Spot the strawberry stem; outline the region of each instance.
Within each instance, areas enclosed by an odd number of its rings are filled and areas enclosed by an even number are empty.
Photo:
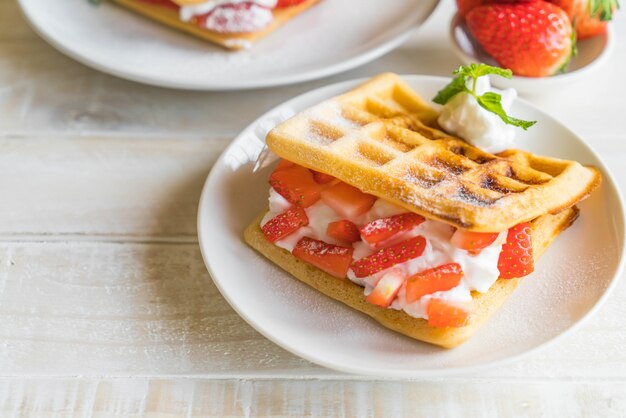
[[[590,0],[589,4],[590,8],[590,16],[598,18],[602,21],[608,21],[612,20],[613,11],[620,8],[619,0]]]

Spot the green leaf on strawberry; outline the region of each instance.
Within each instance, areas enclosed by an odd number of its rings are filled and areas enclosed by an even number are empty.
[[[495,67],[480,63],[467,66],[461,66],[452,73],[457,75],[448,85],[438,92],[433,101],[438,104],[443,105],[447,103],[455,96],[460,93],[465,92],[473,96],[479,105],[488,111],[497,115],[504,123],[518,127],[520,127],[525,130],[534,125],[537,121],[527,121],[515,118],[508,115],[502,106],[501,101],[501,95],[493,92],[487,92],[480,96],[476,92],[476,82],[479,77],[492,74],[511,79],[512,75],[511,70]],[[472,89],[467,87],[468,80],[471,80]]]

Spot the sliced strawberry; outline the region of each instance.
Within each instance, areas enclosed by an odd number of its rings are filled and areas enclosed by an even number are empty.
[[[278,171],[291,167],[295,165],[295,163],[289,161],[284,159],[280,159],[274,170],[274,171]]]
[[[351,267],[356,277],[360,278],[369,276],[398,264],[409,260],[421,256],[426,246],[426,242],[425,238],[421,236],[417,236],[410,239],[380,250],[373,254],[358,260],[353,263]]]
[[[406,276],[400,269],[392,269],[383,276],[378,282],[370,294],[366,297],[367,302],[377,305],[383,308],[387,308],[395,298],[405,280]]]
[[[451,244],[456,247],[467,251],[473,254],[477,254],[485,248],[491,245],[497,238],[499,234],[497,233],[483,233],[467,231],[461,229],[457,229],[451,238]]]
[[[336,178],[328,174],[319,172],[318,171],[310,170],[312,171],[314,180],[319,184],[326,184],[334,180]]]
[[[360,231],[362,239],[369,244],[372,245],[385,241],[402,232],[407,231],[419,225],[425,221],[425,218],[412,212],[409,212],[385,218],[378,219],[367,224],[360,228]]]
[[[341,221],[332,222],[328,224],[327,231],[327,235],[339,241],[347,243],[352,243],[356,242],[360,240],[360,236],[358,228],[355,224],[348,220],[339,220]]]
[[[307,0],[278,0],[276,6],[274,7],[279,8],[283,8],[290,7],[298,5],[302,3]]]
[[[227,4],[217,7],[207,14],[194,17],[193,22],[197,25],[208,30],[224,34],[239,33],[249,33],[256,32],[268,26],[273,20],[273,14],[271,10],[253,3],[237,3],[235,4]]]
[[[358,189],[345,183],[341,182],[321,192],[321,196],[325,203],[343,217],[350,219],[357,217],[370,209],[374,204],[376,197],[362,192]]]
[[[410,277],[407,282],[406,291],[406,298],[408,304],[416,301],[422,297],[440,291],[446,291],[458,286],[464,274],[461,266],[457,263],[449,263],[434,268],[423,271]]]
[[[345,278],[347,272],[352,260],[353,249],[329,244],[322,241],[316,240],[307,237],[303,237],[296,245],[292,252],[294,256],[317,267],[322,270],[338,278]]]
[[[507,242],[503,245],[498,262],[498,266],[500,273],[500,277],[504,279],[509,279],[523,277],[534,271],[534,264],[532,247],[531,230],[529,223],[522,223],[510,229],[507,236]]]
[[[294,164],[294,165],[285,168],[277,169],[270,175],[269,183],[275,190],[291,203],[304,207],[309,207],[320,199],[321,186],[314,181],[312,173],[308,169]]]
[[[307,216],[304,210],[297,206],[295,206],[269,220],[262,228],[263,233],[268,240],[273,243],[289,235],[299,229],[300,227],[308,225],[309,221]]]
[[[428,304],[427,308],[428,322],[429,325],[435,327],[462,327],[467,325],[471,311],[466,307],[459,305],[449,303],[440,299],[431,299]]]

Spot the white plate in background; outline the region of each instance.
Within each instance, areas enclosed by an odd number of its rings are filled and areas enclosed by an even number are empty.
[[[500,311],[466,343],[455,349],[447,350],[413,340],[389,330],[363,314],[329,298],[297,280],[247,246],[243,239],[243,230],[267,206],[269,166],[253,172],[253,168],[263,148],[266,133],[279,122],[308,107],[352,88],[362,80],[356,80],[333,85],[307,93],[281,105],[262,116],[243,131],[226,150],[214,166],[203,189],[198,213],[198,233],[202,254],[215,283],[232,307],[253,327],[276,344],[310,361],[341,371],[385,377],[415,378],[473,371],[518,358],[545,346],[573,329],[598,309],[616,283],[624,264],[624,216],[622,198],[613,178],[596,153],[580,138],[559,122],[527,102],[517,99],[510,113],[520,118],[539,122],[527,132],[519,130],[518,147],[536,153],[578,161],[597,166],[603,174],[603,185],[580,205],[581,215],[574,225],[557,238],[537,264],[533,274],[525,278]],[[425,98],[432,98],[449,80],[441,77],[405,76],[404,80]]]
[[[85,0],[18,0],[23,12],[33,28],[52,45],[72,58],[101,71],[132,80],[160,86],[198,90],[225,90],[246,89],[284,85],[324,77],[359,66],[380,56],[398,46],[431,15],[440,0],[385,0],[383,8],[379,0],[325,0],[299,15],[246,51],[232,52],[158,23],[105,0],[98,7]]]

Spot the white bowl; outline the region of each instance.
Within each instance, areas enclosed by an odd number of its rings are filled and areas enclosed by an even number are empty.
[[[584,77],[588,77],[592,72],[604,64],[612,51],[614,43],[612,31],[610,25],[606,33],[587,39],[578,42],[578,53],[572,60],[567,70],[563,73],[551,76],[538,78],[534,77],[514,76],[510,79],[499,77],[491,77],[492,84],[500,88],[513,88],[523,94],[538,94],[551,92],[555,89],[566,86]],[[450,23],[450,38],[453,49],[462,62],[466,64],[482,62],[488,64],[498,66],[494,59],[485,52],[482,48],[473,38],[464,22],[455,14]]]

